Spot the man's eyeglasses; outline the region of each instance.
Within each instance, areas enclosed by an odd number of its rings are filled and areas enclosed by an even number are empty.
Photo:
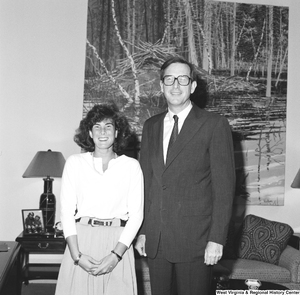
[[[171,75],[167,75],[163,77],[162,81],[164,85],[169,86],[173,85],[175,82],[176,79],[181,86],[186,86],[190,84],[191,78],[189,76],[185,75],[180,75],[177,77],[175,77]]]

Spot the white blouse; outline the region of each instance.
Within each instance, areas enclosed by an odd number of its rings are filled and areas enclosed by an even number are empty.
[[[144,194],[142,170],[137,160],[123,155],[109,161],[108,169],[104,172],[102,170],[102,159],[93,157],[92,153],[82,153],[70,156],[66,162],[63,173],[60,199],[61,205],[61,220],[65,238],[69,236],[77,234],[76,230],[75,219],[86,216],[104,219],[120,218],[128,221],[120,237],[119,241],[129,247],[135,237],[143,219]],[[77,214],[74,213],[77,208]]]

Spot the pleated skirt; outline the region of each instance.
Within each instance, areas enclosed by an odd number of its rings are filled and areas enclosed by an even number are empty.
[[[127,250],[123,256],[123,258],[117,265],[112,272],[104,275],[94,276],[89,274],[79,266],[75,266],[70,254],[68,246],[67,245],[63,258],[57,282],[55,295],[137,295],[137,289],[135,265],[133,250],[132,246]],[[89,225],[85,225],[78,223],[77,225],[77,233],[79,246],[79,250],[84,254],[89,255],[98,261],[110,254],[115,247],[124,228],[125,227],[119,227],[103,226],[93,227]]]

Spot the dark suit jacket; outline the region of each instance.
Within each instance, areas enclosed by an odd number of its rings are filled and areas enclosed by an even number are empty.
[[[185,262],[192,261],[204,255],[205,248],[208,241],[212,241],[224,245],[230,219],[235,187],[235,173],[233,149],[231,130],[226,118],[193,106],[183,125],[175,143],[169,153],[168,162],[164,165],[163,154],[163,123],[166,112],[152,117],[145,122],[143,130],[140,160],[145,180],[145,214],[144,223],[140,233],[146,235],[146,252],[149,258],[154,258],[157,252],[160,235],[163,241],[163,249],[167,259],[172,262]]]

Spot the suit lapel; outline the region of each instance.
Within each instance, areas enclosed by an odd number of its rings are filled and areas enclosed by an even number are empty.
[[[165,164],[165,169],[167,169],[172,162],[176,157],[182,150],[190,141],[198,131],[205,121],[205,117],[200,115],[204,112],[202,110],[196,107],[193,107],[190,112],[186,119],[178,136],[169,153],[168,159],[166,165]]]
[[[158,169],[159,169],[158,173],[163,173],[164,167],[163,147],[163,135],[164,119],[167,112],[163,112],[165,113],[162,113],[160,118],[153,124],[153,133],[152,131],[153,136],[152,141],[155,158],[154,156],[154,166]],[[157,135],[159,135],[158,141],[157,139]]]

